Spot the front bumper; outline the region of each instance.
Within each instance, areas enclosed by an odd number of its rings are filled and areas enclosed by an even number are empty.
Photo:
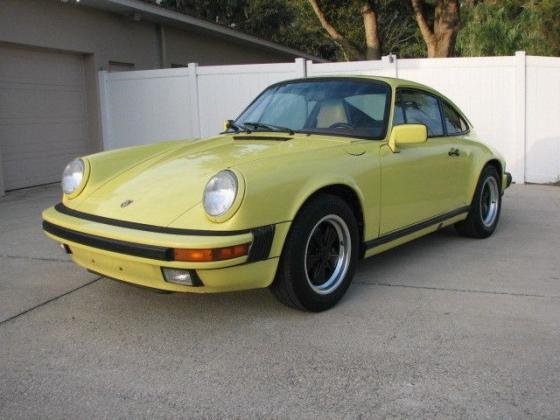
[[[43,227],[47,235],[56,241],[67,246],[74,262],[83,267],[106,277],[164,290],[190,292],[217,292],[266,287],[272,283],[284,240],[289,228],[289,223],[282,223],[235,232],[219,231],[191,231],[124,222],[81,213],[67,208],[60,204],[43,212]],[[221,248],[250,243],[248,255],[220,261],[204,262],[185,262],[173,260],[173,248]],[[165,281],[161,268],[189,269],[200,282],[199,286],[186,286]]]

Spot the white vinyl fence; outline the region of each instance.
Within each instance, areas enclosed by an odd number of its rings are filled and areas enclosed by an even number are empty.
[[[267,85],[287,79],[325,75],[362,74],[395,77],[421,82],[435,88],[454,101],[466,114],[483,140],[503,154],[515,181],[542,183],[560,181],[560,58],[526,56],[523,51],[512,57],[456,58],[438,59],[398,59],[394,56],[388,56],[379,61],[328,63],[313,63],[299,58],[290,63],[218,66],[200,66],[190,63],[188,68],[110,73],[102,71],[99,76],[104,149],[108,149],[175,139],[185,139],[215,135],[223,129],[223,120],[236,117]]]

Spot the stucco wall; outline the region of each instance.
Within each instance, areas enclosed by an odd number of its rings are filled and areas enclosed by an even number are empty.
[[[174,64],[187,64],[190,62],[195,62],[201,65],[240,64],[266,63],[291,61],[294,57],[287,55],[283,55],[255,48],[250,48],[244,45],[216,37],[209,37],[205,35],[185,31],[174,28],[166,27],[165,34],[167,53],[167,68]]]

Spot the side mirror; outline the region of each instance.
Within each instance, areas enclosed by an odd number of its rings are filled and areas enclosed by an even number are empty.
[[[231,128],[232,126],[233,120],[229,119],[224,121],[224,131],[225,131]]]
[[[388,144],[391,150],[395,153],[399,151],[397,146],[404,144],[416,144],[425,143],[427,140],[427,127],[422,124],[404,124],[402,125],[398,125],[393,127],[390,135]]]

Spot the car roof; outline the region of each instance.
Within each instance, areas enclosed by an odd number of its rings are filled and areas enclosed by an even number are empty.
[[[344,75],[323,75],[311,76],[304,78],[298,78],[281,81],[274,84],[280,84],[284,83],[331,79],[361,79],[379,81],[384,82],[394,88],[399,87],[406,87],[415,88],[430,92],[445,97],[440,92],[426,85],[409,80],[390,77],[366,75],[357,75],[348,74]]]
[[[276,85],[287,83],[330,79],[328,80],[338,79],[345,80],[360,79],[384,82],[389,85],[392,89],[401,88],[410,88],[417,89],[439,96],[451,105],[466,120],[472,125],[460,108],[449,98],[438,91],[426,85],[420,83],[405,79],[380,76],[364,75],[357,75],[347,74],[345,75],[323,75],[311,76],[304,78],[299,78],[286,80],[273,84]]]

